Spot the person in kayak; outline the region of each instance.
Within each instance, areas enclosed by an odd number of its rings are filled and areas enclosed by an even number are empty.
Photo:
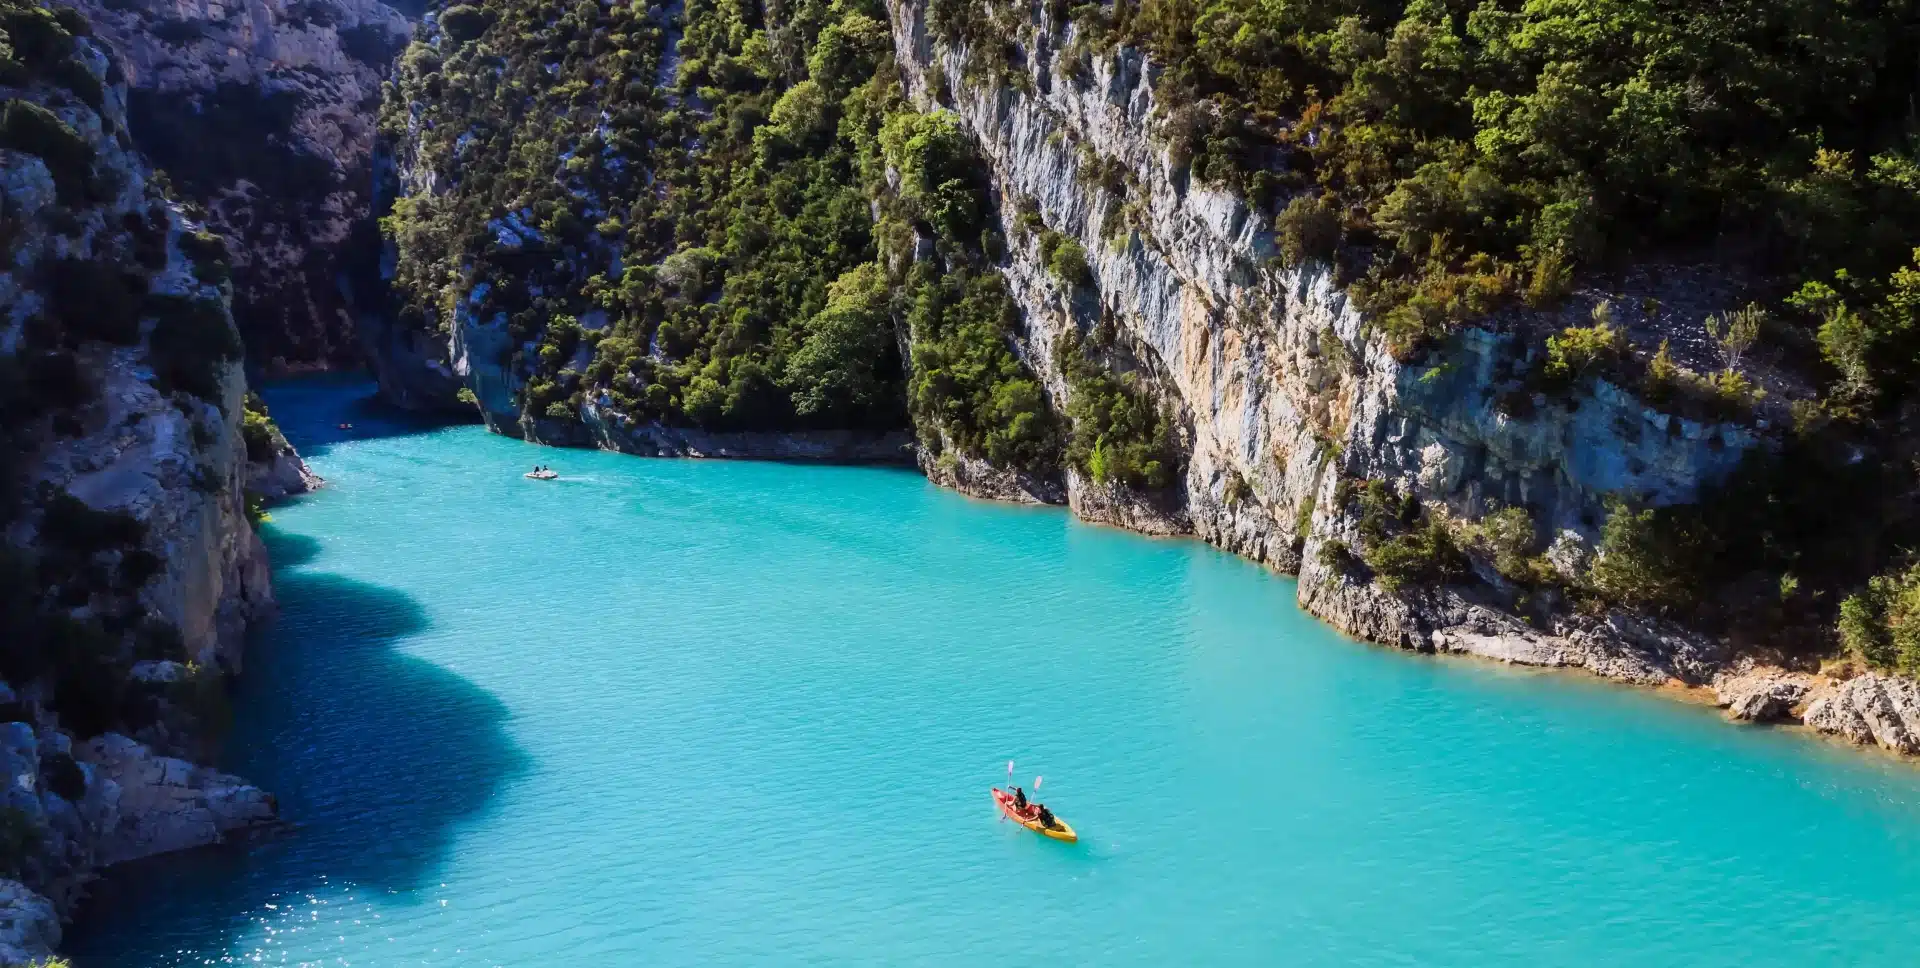
[[[1016,810],[1023,813],[1028,809],[1028,801],[1023,789],[1016,786],[1013,792],[1013,804]]]
[[[1052,828],[1055,824],[1055,818],[1047,808],[1042,804],[1034,804],[1036,820],[1044,828]]]

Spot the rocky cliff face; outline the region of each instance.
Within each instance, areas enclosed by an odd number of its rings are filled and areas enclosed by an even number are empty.
[[[1527,395],[1516,406],[1514,372],[1538,334],[1584,317],[1602,293],[1585,293],[1561,311],[1490,320],[1415,362],[1398,361],[1321,266],[1277,267],[1273,219],[1230,194],[1203,187],[1173,161],[1155,129],[1166,113],[1154,100],[1151,65],[1126,48],[1068,65],[1074,28],[1057,29],[1041,15],[1023,26],[1027,81],[1009,84],[975,62],[971,52],[935,41],[922,3],[889,3],[902,78],[923,107],[948,106],[962,118],[985,152],[1013,253],[1005,272],[1030,328],[1022,351],[1062,412],[1071,394],[1054,351],[1061,333],[1112,324],[1180,429],[1187,473],[1169,493],[1145,495],[1068,470],[1066,500],[1083,517],[1156,533],[1187,533],[1299,575],[1301,604],[1354,635],[1413,648],[1472,652],[1532,664],[1580,666],[1635,681],[1702,680],[1716,661],[1713,646],[1622,616],[1561,621],[1543,631],[1511,617],[1510,603],[1465,582],[1398,594],[1321,554],[1335,542],[1358,549],[1357,518],[1341,482],[1382,481],[1448,518],[1470,521],[1502,506],[1526,507],[1542,538],[1564,534],[1571,547],[1591,547],[1614,495],[1653,504],[1684,503],[1731,472],[1759,439],[1753,427],[1700,422],[1657,411],[1608,381],[1587,379],[1561,398]],[[1009,216],[1024,209],[1084,247],[1097,295],[1062,285],[1046,268],[1036,239]],[[1714,291],[1686,271],[1643,294],[1611,286],[1614,298],[1656,298],[1674,314],[1699,313]],[[949,481],[996,497],[1022,492],[978,474]]]
[[[77,18],[7,5],[0,20],[24,60],[0,66],[0,181],[7,232],[0,280],[0,573],[0,757],[0,875],[27,885],[0,884],[0,901],[17,915],[10,932],[0,931],[0,960],[42,954],[59,932],[40,915],[67,911],[94,866],[206,843],[273,818],[272,798],[243,782],[167,756],[198,750],[208,718],[224,700],[224,680],[240,668],[245,628],[274,609],[265,553],[249,521],[245,483],[251,473],[243,421],[245,386],[220,244],[160,189],[129,138],[120,68]]]
[[[1555,312],[1508,311],[1410,363],[1396,358],[1321,266],[1277,267],[1273,219],[1237,198],[1196,184],[1172,159],[1156,129],[1166,113],[1153,97],[1153,66],[1124,47],[1110,56],[1078,54],[1073,33],[1037,13],[1018,31],[1027,81],[1011,83],[930,32],[925,3],[888,2],[902,79],[923,107],[947,106],[963,119],[986,155],[1012,253],[1004,270],[1029,327],[1020,349],[1062,412],[1071,395],[1054,352],[1062,332],[1113,325],[1179,426],[1187,473],[1172,494],[1140,494],[1068,471],[1065,494],[967,458],[921,459],[934,480],[985,497],[1067,503],[1082,517],[1154,533],[1186,533],[1298,575],[1302,607],[1354,635],[1407,649],[1471,654],[1518,664],[1575,668],[1642,685],[1712,685],[1732,719],[1802,723],[1815,731],[1908,754],[1920,752],[1920,686],[1903,677],[1841,670],[1835,677],[1736,661],[1725,642],[1628,613],[1529,615],[1510,583],[1481,560],[1455,579],[1395,589],[1350,561],[1365,523],[1346,491],[1360,481],[1385,481],[1446,520],[1466,525],[1500,508],[1526,508],[1554,569],[1570,580],[1587,568],[1614,497],[1654,506],[1689,503],[1734,472],[1751,449],[1764,446],[1777,409],[1734,424],[1691,419],[1651,406],[1627,388],[1593,377],[1556,397],[1529,393],[1513,375],[1543,334],[1582,323],[1598,301],[1661,308],[1625,323],[1638,344],[1693,343],[1694,365],[1702,364],[1696,321],[1732,303],[1731,284],[1709,267],[1657,266],[1593,284]],[[1098,297],[1061,285],[1011,214],[1025,210],[1083,244]]]
[[[139,148],[168,173],[181,196],[204,209],[207,227],[227,239],[233,262],[235,316],[246,340],[249,358],[271,371],[353,363],[359,354],[353,335],[354,306],[375,279],[376,242],[368,213],[372,189],[371,157],[381,76],[409,33],[406,19],[378,0],[240,0],[228,3],[193,0],[81,0],[77,5],[93,23],[100,39],[118,52],[132,90],[129,126]]]

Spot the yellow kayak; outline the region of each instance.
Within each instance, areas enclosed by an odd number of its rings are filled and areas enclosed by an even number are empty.
[[[995,801],[1004,814],[1026,828],[1049,838],[1067,842],[1077,842],[1077,834],[1071,826],[1057,816],[1053,817],[1053,826],[1044,826],[1035,816],[1021,812],[1014,807],[1012,795],[995,787],[991,792]]]

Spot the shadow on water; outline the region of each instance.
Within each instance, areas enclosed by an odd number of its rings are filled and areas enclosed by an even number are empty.
[[[313,539],[268,529],[265,538],[276,561],[283,618],[254,644],[236,702],[233,753],[223,764],[275,793],[294,831],[247,847],[223,847],[116,868],[99,887],[68,944],[78,966],[149,966],[186,954],[215,959],[230,952],[276,900],[325,888],[352,889],[358,901],[432,888],[462,825],[482,814],[498,789],[528,768],[528,757],[504,729],[509,712],[493,695],[439,666],[402,653],[397,643],[428,628],[428,618],[420,603],[403,593],[333,574],[297,570],[296,563],[313,558]]]
[[[259,390],[286,437],[305,458],[323,456],[335,443],[425,433],[445,427],[477,423],[477,418],[448,414],[419,413],[400,409],[378,396],[376,384],[364,374],[330,373],[268,383]]]
[[[263,542],[268,546],[270,564],[276,570],[275,577],[276,583],[283,582],[289,577],[280,573],[309,563],[319,556],[321,546],[318,540],[308,535],[289,533],[269,526],[261,531]],[[278,598],[285,600],[283,588]]]

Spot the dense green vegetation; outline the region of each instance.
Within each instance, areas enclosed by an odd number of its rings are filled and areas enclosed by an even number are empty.
[[[1289,198],[1282,230],[1289,258],[1332,255],[1341,236],[1350,248],[1341,261],[1394,340],[1416,343],[1514,298],[1554,299],[1578,270],[1626,255],[1732,246],[1759,268],[1815,277],[1842,267],[1867,278],[1897,269],[1914,243],[1920,201],[1910,104],[1920,82],[1920,21],[1909,3],[1856,4],[1763,0],[1730,6],[1671,2],[1528,0],[1147,0],[1070,8],[1097,46],[1128,42],[1150,51],[1159,66],[1168,140],[1199,181],[1225,184],[1270,204]]]
[[[1180,455],[1173,444],[1171,422],[1159,399],[1133,370],[1131,358],[1117,345],[1111,326],[1102,324],[1082,340],[1073,330],[1064,331],[1054,350],[1067,377],[1072,428],[1067,457],[1074,467],[1098,483],[1119,483],[1138,488],[1163,489],[1172,486],[1181,474]]]
[[[666,45],[666,20],[643,7],[532,3],[448,8],[439,45],[414,44],[387,113],[389,136],[417,127],[419,159],[460,178],[458,189],[439,198],[403,198],[386,226],[401,248],[400,287],[416,317],[447,326],[457,297],[486,281],[470,311],[487,320],[503,314],[515,345],[536,344],[502,361],[530,375],[523,410],[538,418],[571,419],[592,389],[632,418],[684,421],[715,429],[899,426],[902,368],[890,333],[852,331],[869,313],[854,279],[830,293],[840,276],[874,260],[872,226],[856,155],[879,131],[872,82],[888,50],[875,8],[841,10],[817,3],[773,7],[699,0],[688,7],[671,86],[654,86]]]
[[[1041,391],[1010,348],[1020,320],[988,253],[998,254],[981,164],[952,116],[915,114],[898,91],[883,10],[874,2],[755,4],[696,0],[684,10],[677,69],[666,71],[669,25],[661,9],[525,3],[448,7],[440,16],[443,38],[411,48],[384,119],[388,137],[413,140],[419,163],[459,181],[445,196],[403,198],[384,225],[402,253],[397,281],[415,325],[448,326],[456,311],[505,322],[515,348],[497,362],[527,375],[522,419],[571,421],[588,402],[605,402],[625,417],[720,430],[897,429],[912,423],[933,451],[952,446],[1006,466],[1045,470],[1056,464],[1059,432]]]
[[[1048,475],[1059,468],[1061,423],[1048,407],[1044,390],[1009,348],[1021,322],[1004,280],[990,262],[1004,244],[991,226],[982,163],[955,116],[943,110],[921,116],[907,109],[889,83],[886,122],[879,136],[880,155],[867,162],[869,187],[881,200],[880,235],[894,244],[885,262],[892,266],[912,348],[909,404],[922,441],[936,455],[949,445],[1002,466]],[[912,241],[921,230],[933,233],[935,258],[915,262]],[[882,164],[899,173],[899,191],[885,190]]]

